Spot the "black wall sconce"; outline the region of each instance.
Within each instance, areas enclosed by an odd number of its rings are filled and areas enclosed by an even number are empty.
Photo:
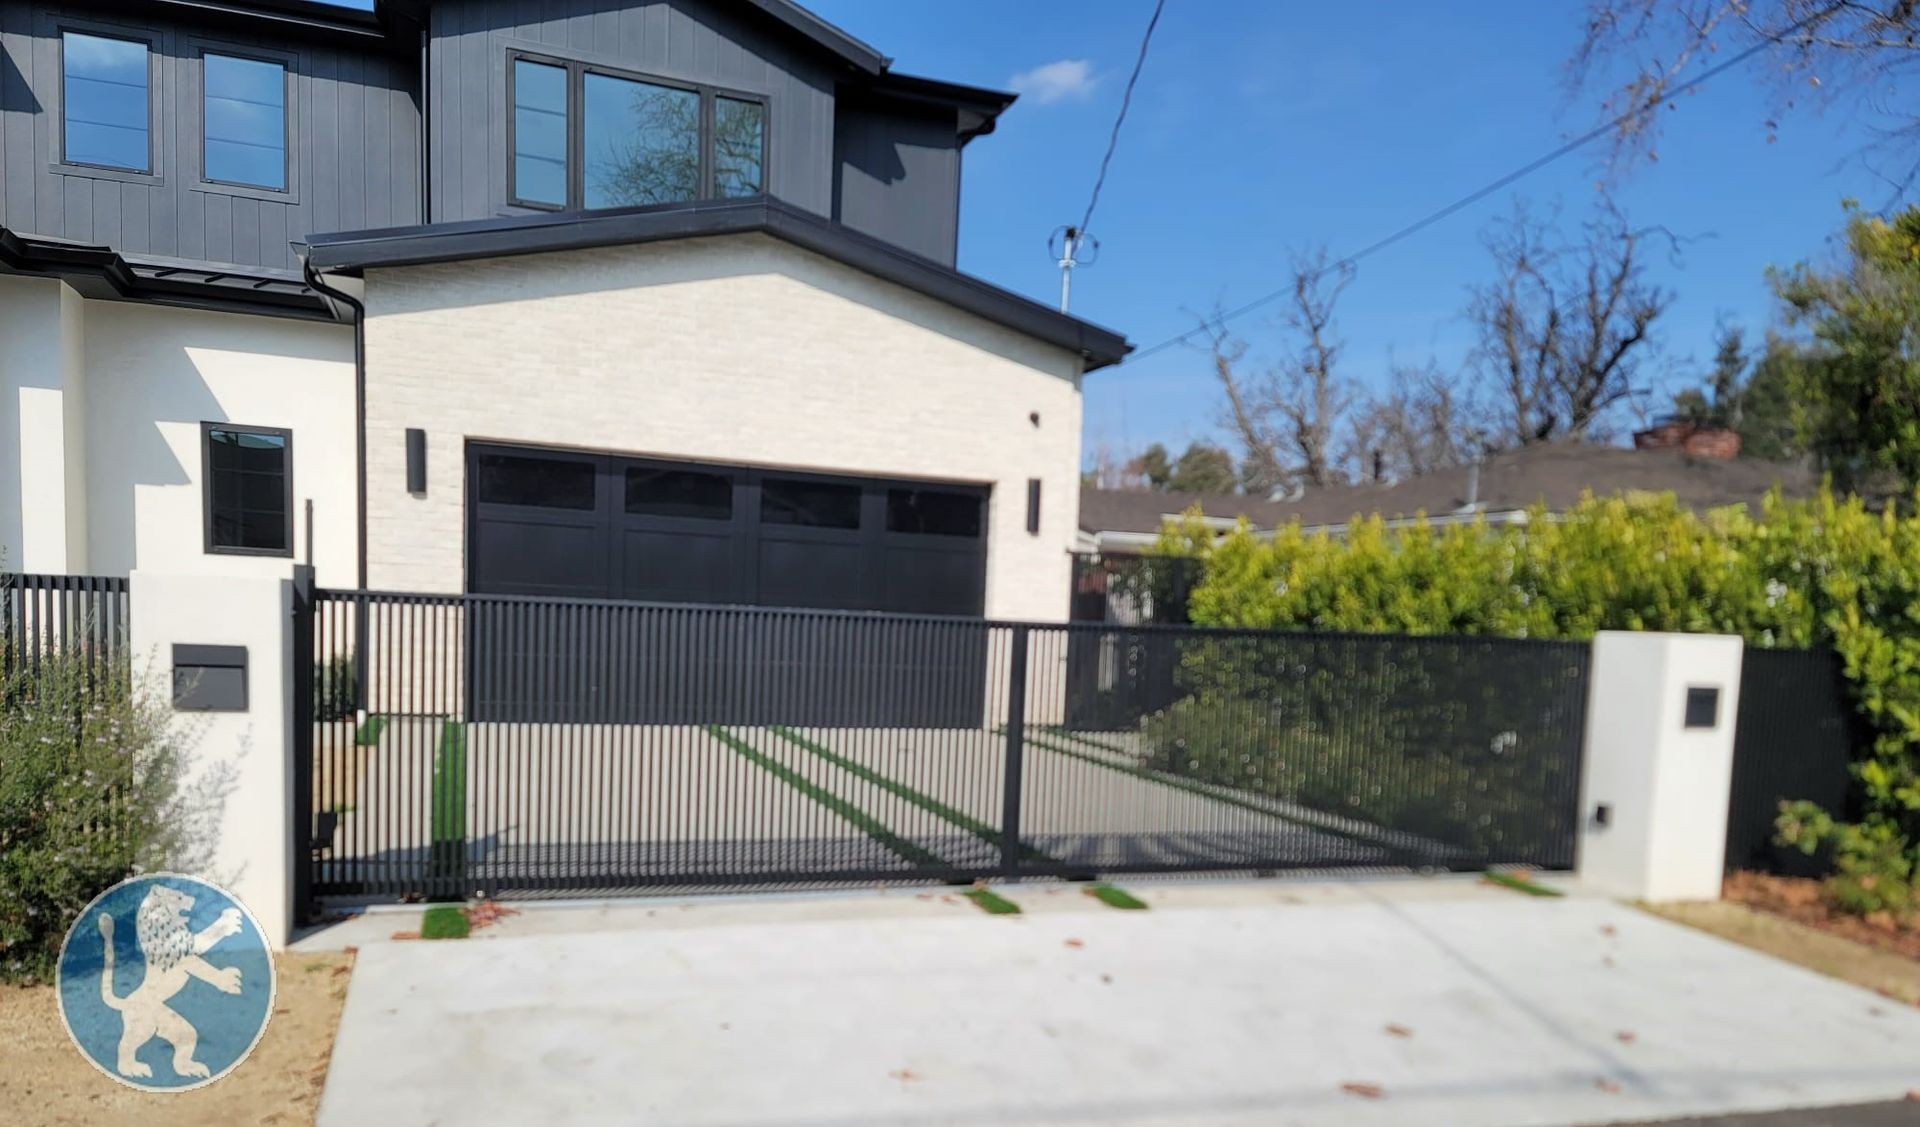
[[[1040,530],[1041,479],[1031,477],[1028,482],[1026,527],[1029,534],[1038,535]]]
[[[406,488],[409,493],[422,494],[426,492],[427,486],[426,451],[426,436],[424,430],[419,428],[408,428],[405,433],[406,449]]]

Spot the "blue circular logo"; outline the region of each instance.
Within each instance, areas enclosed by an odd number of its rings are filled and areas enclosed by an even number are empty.
[[[103,892],[82,911],[66,935],[57,968],[57,989],[64,1024],[78,1049],[106,1075],[143,1091],[184,1091],[212,1083],[238,1067],[258,1042],[272,1013],[276,985],[271,950],[257,921],[233,895],[198,878],[162,873],[131,878]]]

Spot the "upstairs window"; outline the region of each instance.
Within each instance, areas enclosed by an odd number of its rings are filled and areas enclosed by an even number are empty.
[[[209,553],[290,556],[293,552],[291,432],[282,428],[245,427],[208,423],[203,424],[206,527],[206,549]]]
[[[286,67],[281,63],[208,52],[202,56],[203,114],[203,178],[209,181],[283,191],[287,189],[287,144]]]
[[[515,55],[510,60],[512,128],[509,197],[514,204],[554,210],[619,208],[757,195],[765,190],[766,106],[750,96],[554,60]]]
[[[143,173],[152,171],[150,136],[150,69],[148,45],[143,41],[69,31],[62,34],[62,93],[63,127],[62,157],[65,162]]]
[[[517,202],[560,208],[568,201],[567,73],[564,68],[522,59],[515,61],[513,73],[513,196]]]

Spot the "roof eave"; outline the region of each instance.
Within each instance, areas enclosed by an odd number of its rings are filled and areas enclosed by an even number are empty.
[[[510,217],[404,228],[316,235],[308,238],[308,264],[318,272],[356,274],[370,268],[391,268],[736,234],[764,233],[968,311],[1080,356],[1088,371],[1118,363],[1133,347],[1120,334],[1055,310],[766,196],[752,199],[577,215]]]

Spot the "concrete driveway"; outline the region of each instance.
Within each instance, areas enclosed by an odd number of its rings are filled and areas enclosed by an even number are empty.
[[[1282,881],[1132,885],[1153,908],[1124,913],[1061,886],[1013,889],[1026,914],[994,918],[939,890],[532,909],[464,942],[367,943],[367,936],[413,925],[405,916],[374,916],[316,941],[363,943],[319,1116],[323,1125],[447,1123],[910,1124],[1092,1123],[1569,1124],[1895,1099],[1920,1084],[1920,1012],[1599,898],[1534,899],[1457,879],[1316,885]]]

